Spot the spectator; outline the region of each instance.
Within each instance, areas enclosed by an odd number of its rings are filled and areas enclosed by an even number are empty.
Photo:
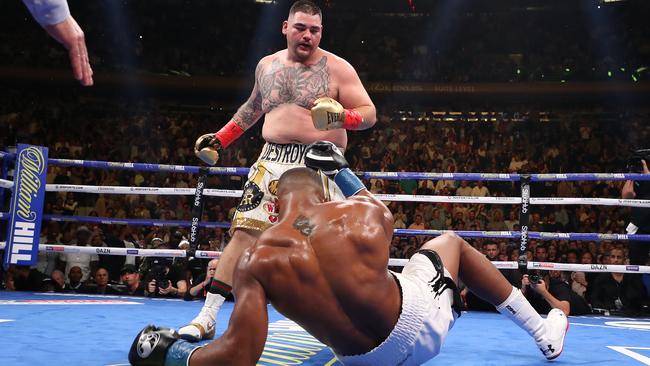
[[[472,189],[471,196],[486,197],[490,196],[490,194],[489,189],[485,186],[484,185],[483,181],[477,181],[475,186]]]
[[[65,274],[61,271],[57,269],[52,271],[51,277],[53,281],[53,289],[51,289],[55,292],[68,292],[67,284],[66,283],[65,278]]]
[[[456,195],[459,196],[472,196],[472,194],[473,188],[468,185],[468,181],[464,180],[462,180],[459,187],[456,191]]]
[[[36,270],[31,268],[28,266],[13,266],[13,271],[8,272],[11,277],[10,282],[13,287],[8,287],[9,290],[24,291],[48,291],[48,288],[51,283],[51,279]]]
[[[218,259],[214,259],[209,261],[208,265],[205,273],[198,277],[190,284],[189,289],[185,295],[185,300],[201,299],[205,299],[206,294],[217,267],[218,263]]]
[[[589,305],[585,299],[573,291],[567,282],[563,281],[561,277],[561,272],[557,271],[545,271],[538,275],[539,280],[536,282],[531,282],[531,277],[527,274],[523,275],[521,285],[521,290],[533,306],[537,312],[545,314],[549,312],[552,308],[559,308],[567,315],[576,315],[587,314],[591,312]]]
[[[625,314],[635,314],[639,312],[646,291],[640,277],[637,275],[621,273],[600,273],[590,289],[591,295],[591,303],[594,309],[603,309],[611,311],[621,312]],[[609,264],[616,265],[621,265],[625,264],[625,255],[623,250],[615,248],[610,251],[609,256]]]
[[[90,294],[114,295],[118,295],[123,293],[118,286],[113,284],[109,283],[109,275],[108,271],[104,268],[101,267],[96,270],[94,277],[94,282],[85,284],[83,291]]]
[[[535,248],[535,252],[534,261],[539,262],[547,262],[547,248],[543,245],[537,245]]]
[[[82,282],[87,280],[97,267],[99,258],[96,254],[74,253],[62,253],[59,257],[62,262],[65,262],[65,272],[70,273],[71,268],[75,266],[79,267],[82,272],[82,278],[79,280]],[[68,245],[83,246],[89,246],[89,240],[92,232],[85,226],[79,226],[76,231],[76,240],[72,240]]]
[[[69,268],[67,282],[66,286],[68,290],[67,292],[78,293],[84,293],[85,289],[84,285],[82,281],[83,273],[82,269],[79,266],[75,265]]]
[[[163,297],[182,298],[187,290],[187,286],[186,281],[177,267],[173,266],[171,258],[155,258],[151,261],[151,265],[149,271],[145,277],[146,288],[145,289],[145,296],[154,297]]]
[[[633,207],[630,221],[626,228],[627,234],[646,234],[650,233],[650,208]],[[627,199],[650,199],[650,182],[646,181],[633,181],[627,180],[622,189],[622,198]],[[650,246],[649,242],[637,241],[630,241],[629,245],[630,253],[630,264],[642,265],[646,263],[649,258]],[[632,170],[637,170],[641,173],[646,174],[650,174],[647,164],[645,159],[640,159],[640,166],[635,168],[631,166]],[[641,150],[646,155],[650,154],[650,150]],[[638,150],[636,154],[641,154]]]
[[[126,264],[120,271],[121,282],[126,286],[126,294],[133,296],[145,296],[144,290],[145,292],[144,284],[140,280],[140,275],[136,268],[133,264]]]

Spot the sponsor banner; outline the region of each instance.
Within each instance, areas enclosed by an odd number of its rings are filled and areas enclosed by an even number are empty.
[[[126,253],[128,254],[126,255],[138,255],[139,252],[138,249],[127,249]]]
[[[197,251],[198,256],[202,258],[216,258],[220,257],[220,253],[218,252],[199,251],[198,253]]]
[[[117,162],[107,162],[107,166],[109,167],[118,168],[132,168],[134,167],[133,163],[125,162],[127,163]]]
[[[639,271],[640,269],[638,265],[627,265],[626,268],[627,271]]]
[[[18,144],[16,158],[14,178],[14,189],[10,204],[10,215],[7,227],[7,241],[4,260],[5,268],[12,264],[33,266],[37,262],[39,241],[45,192],[45,181],[47,169],[48,149],[44,147],[34,146],[23,144]]]

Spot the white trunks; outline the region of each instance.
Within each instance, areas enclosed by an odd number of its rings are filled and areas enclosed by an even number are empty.
[[[432,251],[421,251],[413,255],[401,273],[393,273],[400,286],[402,295],[402,310],[397,323],[387,339],[374,349],[362,355],[343,356],[337,355],[338,360],[346,365],[384,365],[388,366],[403,365],[421,365],[438,354],[449,331],[452,327],[458,315],[452,308],[454,301],[454,292],[458,289],[450,282],[451,274],[443,267],[438,255]],[[439,262],[434,267],[434,261]]]
[[[263,231],[276,222],[278,215],[276,202],[277,184],[280,177],[284,172],[292,168],[304,166],[304,157],[308,145],[300,144],[278,144],[266,142],[259,158],[251,168],[248,176],[248,180],[244,186],[242,198],[235,212],[230,231],[240,228]],[[344,196],[338,187],[334,182],[323,175],[323,184],[326,200],[345,200]]]

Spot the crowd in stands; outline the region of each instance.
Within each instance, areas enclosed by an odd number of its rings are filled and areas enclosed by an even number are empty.
[[[420,1],[368,1],[325,1],[323,47],[343,57],[356,67],[363,79],[373,81],[483,82],[575,81],[647,79],[648,54],[650,30],[645,19],[649,5],[646,1],[600,2],[499,1],[495,2],[468,1],[447,3]],[[287,1],[275,1],[270,4],[236,0],[220,1],[162,1],[154,7],[145,2],[129,1],[94,3],[70,0],[71,9],[86,33],[91,63],[96,72],[133,72],[186,75],[250,76],[257,59],[286,46],[279,28],[287,13]],[[21,2],[9,2],[2,14],[6,30],[0,37],[0,65],[27,67],[31,66],[67,68],[67,55],[64,50],[37,30]]]
[[[359,171],[527,173],[623,172],[629,149],[647,140],[650,130],[647,110],[616,111],[620,124],[601,123],[595,111],[560,110],[545,114],[544,123],[532,113],[522,118],[506,110],[494,114],[496,120],[484,122],[433,122],[404,116],[425,116],[433,113],[424,109],[418,111],[380,111],[378,124],[372,129],[351,133],[346,155],[353,169]],[[169,110],[159,105],[142,105],[138,108],[118,108],[100,103],[63,103],[55,97],[52,102],[18,113],[4,109],[0,118],[8,133],[3,136],[2,146],[7,147],[17,141],[50,147],[49,157],[76,159],[198,165],[193,153],[194,137],[216,128],[215,121],[225,120],[232,111],[201,112]],[[149,260],[100,255],[69,259],[67,254],[41,253],[41,262],[32,272],[65,280],[64,284],[48,283],[53,290],[97,291],[97,285],[89,286],[83,281],[92,277],[97,282],[97,269],[102,267],[123,292],[134,269],[141,274],[140,291],[134,293],[162,296],[150,286],[153,267],[168,266],[175,292],[162,295],[183,297],[202,273],[205,277],[208,259],[198,259],[189,267],[186,261],[153,263]],[[191,196],[179,196],[84,194],[59,192],[46,194],[45,212],[52,214],[145,219],[190,220]],[[395,228],[450,230],[519,230],[519,205],[389,202],[389,206],[395,217]],[[51,222],[42,229],[42,242],[75,245],[145,248],[177,248],[188,235],[186,228],[175,227],[120,225],[84,225],[67,222]],[[574,205],[531,206],[530,231],[624,233],[630,209],[618,206]],[[197,176],[183,173],[155,173],[54,166],[49,165],[47,183],[111,186],[195,187]],[[365,182],[372,192],[448,196],[519,196],[518,186],[510,182],[480,181],[370,179]],[[611,250],[621,250],[625,259],[628,243],[620,241],[531,240],[526,254],[530,260],[568,263],[612,264]],[[532,183],[532,197],[586,197],[619,198],[622,181],[584,181],[572,182]],[[247,167],[257,158],[262,146],[260,126],[256,126],[223,153],[220,162],[221,166]],[[209,197],[206,201],[203,221],[229,223],[238,199]],[[506,240],[470,239],[472,245],[483,251],[486,244],[496,244],[495,260],[516,260],[519,255],[517,244]],[[395,236],[390,250],[392,258],[409,258],[427,237],[421,236]],[[229,241],[227,229],[204,229],[200,236],[201,249],[219,251]],[[242,189],[244,176],[210,176],[208,188]]]

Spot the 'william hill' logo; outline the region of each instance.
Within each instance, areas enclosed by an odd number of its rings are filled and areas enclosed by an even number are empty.
[[[43,172],[45,159],[42,151],[34,147],[25,148],[20,154],[21,162],[19,175],[21,180],[21,184],[18,188],[17,192],[16,213],[21,219],[31,222],[36,219],[36,214],[32,209],[32,200],[37,197],[37,194],[41,186],[41,182],[39,177]]]

